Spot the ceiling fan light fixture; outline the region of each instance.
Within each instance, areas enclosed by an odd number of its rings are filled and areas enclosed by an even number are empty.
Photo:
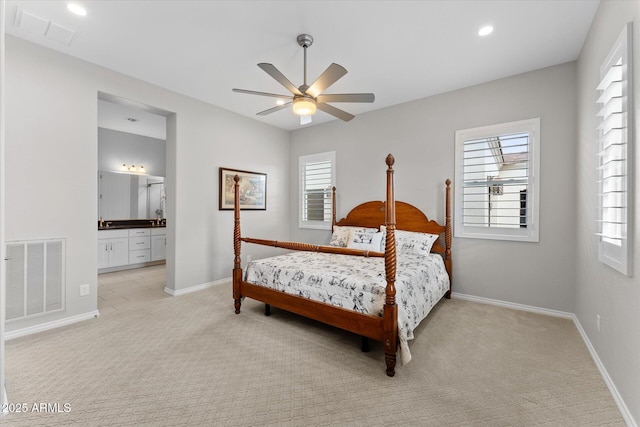
[[[316,103],[314,99],[306,97],[296,97],[293,101],[293,112],[298,115],[303,116],[309,116],[315,114],[316,110]]]

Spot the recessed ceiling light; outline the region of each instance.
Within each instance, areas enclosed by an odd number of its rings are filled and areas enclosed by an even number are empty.
[[[481,36],[486,36],[492,33],[494,29],[493,26],[489,25],[483,27],[478,31],[478,35]]]
[[[67,6],[68,10],[77,15],[82,16],[86,16],[87,12],[85,8],[79,4],[75,3],[68,3]]]
[[[284,105],[285,101],[282,99],[277,99],[276,104],[279,105]]]

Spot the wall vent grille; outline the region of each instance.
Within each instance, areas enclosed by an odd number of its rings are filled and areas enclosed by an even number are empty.
[[[8,322],[64,310],[65,306],[65,239],[52,239],[50,240],[17,241],[7,242],[6,249],[7,258],[6,279],[6,318]]]

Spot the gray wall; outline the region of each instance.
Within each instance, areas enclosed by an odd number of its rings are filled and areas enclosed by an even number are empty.
[[[98,128],[98,169],[102,171],[112,171],[119,172],[122,164],[139,166],[141,165],[145,166],[146,174],[154,176],[166,177],[166,142],[165,140],[108,129],[102,128]]]
[[[233,212],[218,210],[218,168],[222,166],[264,172],[268,175],[268,210],[244,214],[244,224],[248,228],[266,227],[278,239],[288,238],[289,136],[286,132],[155,86],[35,45],[7,35],[6,40],[6,220],[7,240],[66,238],[66,284],[67,308],[65,312],[11,324],[9,331],[27,327],[47,321],[60,321],[96,311],[97,305],[97,109],[99,92],[136,101],[170,113],[167,119],[167,193],[168,237],[167,286],[176,291],[230,277],[233,259]],[[90,283],[90,296],[79,297],[79,286]],[[270,254],[268,248],[254,250],[254,257]]]
[[[636,422],[640,422],[640,279],[640,183],[640,151],[637,138],[640,119],[640,1],[602,1],[582,50],[577,66],[578,84],[577,202],[577,235],[575,312],[584,330]],[[634,84],[633,101],[635,105],[635,180],[635,227],[631,232],[633,240],[633,257],[634,277],[627,277],[599,262],[597,252],[596,221],[597,165],[595,131],[597,125],[595,100],[600,68],[627,21],[633,23]],[[596,315],[601,315],[601,332],[596,331]]]
[[[568,312],[573,312],[575,187],[575,63],[568,63],[360,115],[349,123],[335,122],[293,131],[291,139],[291,230],[292,239],[320,243],[328,241],[329,231],[300,230],[297,226],[298,205],[297,164],[299,155],[335,150],[337,158],[338,219],[362,201],[385,198],[385,156],[392,152],[396,158],[396,199],[411,203],[422,209],[429,217],[444,222],[444,182],[446,178],[454,179],[454,134],[456,130],[537,117],[541,117],[541,160],[540,243],[529,243],[455,238],[453,242],[453,291],[461,293]]]

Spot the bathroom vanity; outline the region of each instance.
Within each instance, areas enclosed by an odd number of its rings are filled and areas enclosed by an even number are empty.
[[[165,263],[166,255],[166,222],[149,220],[124,220],[120,221],[105,221],[99,222],[98,231],[98,272],[103,273]]]
[[[166,219],[164,219],[165,205],[164,177],[103,171],[98,172],[98,273],[103,273],[165,263],[166,255]],[[125,218],[127,219],[111,220],[107,218]]]

